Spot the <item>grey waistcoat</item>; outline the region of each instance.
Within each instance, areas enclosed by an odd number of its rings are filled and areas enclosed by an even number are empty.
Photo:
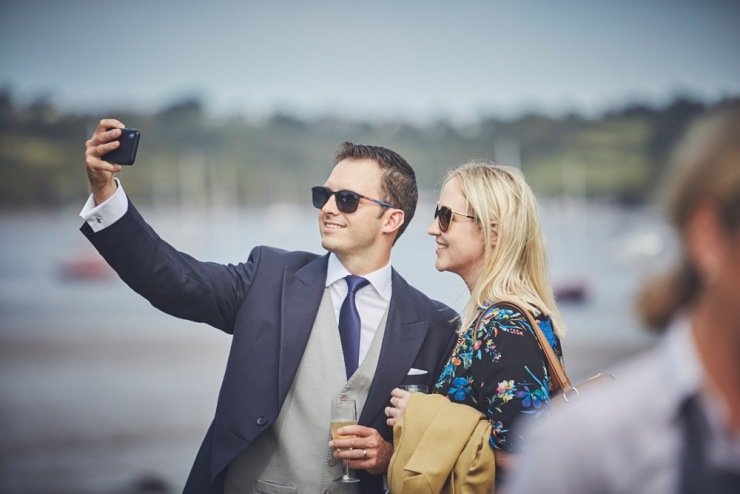
[[[265,493],[274,494],[303,493],[358,493],[357,484],[340,484],[332,481],[342,475],[342,463],[333,459],[328,443],[330,439],[331,403],[338,395],[343,394],[356,400],[358,417],[360,416],[376,369],[387,319],[387,310],[380,323],[366,357],[348,382],[346,378],[341,343],[328,287],[324,293],[308,342],[296,375],[276,422],[235,459],[228,467],[225,484],[225,494]]]

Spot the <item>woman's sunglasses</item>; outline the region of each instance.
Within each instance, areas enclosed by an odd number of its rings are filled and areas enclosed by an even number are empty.
[[[390,208],[397,209],[393,205],[381,200],[368,197],[358,193],[348,190],[333,191],[326,187],[320,186],[316,186],[311,188],[313,206],[318,209],[323,208],[333,194],[335,197],[336,205],[338,210],[343,213],[353,213],[357,210],[360,200],[364,198],[386,208]]]
[[[434,218],[437,219],[440,231],[445,232],[449,229],[450,224],[452,220],[452,216],[455,215],[463,216],[472,219],[476,217],[456,212],[445,206],[441,207],[437,204],[434,214]]]

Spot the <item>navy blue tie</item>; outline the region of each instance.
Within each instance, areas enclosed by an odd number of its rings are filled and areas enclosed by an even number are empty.
[[[361,328],[360,317],[355,302],[355,294],[361,288],[370,283],[367,279],[353,275],[349,275],[345,277],[348,289],[348,293],[340,309],[338,325],[343,351],[347,379],[349,379],[358,367]]]

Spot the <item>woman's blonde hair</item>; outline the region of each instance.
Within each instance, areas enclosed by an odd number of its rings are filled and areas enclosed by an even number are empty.
[[[698,205],[704,200],[708,199],[715,203],[728,231],[736,231],[740,224],[740,104],[705,117],[690,127],[688,134],[676,149],[670,171],[672,180],[668,183],[666,199],[667,212],[676,231],[682,239],[689,220]],[[666,326],[677,311],[693,302],[702,288],[702,282],[683,245],[681,257],[674,270],[645,282],[637,301],[637,310],[646,325],[655,329],[660,329]]]
[[[550,281],[546,247],[536,200],[533,192],[518,169],[485,161],[472,161],[450,171],[444,179],[444,184],[456,179],[482,232],[484,244],[483,261],[480,276],[471,291],[470,301],[461,315],[461,332],[476,320],[479,307],[498,301],[512,301],[536,313],[541,312],[550,317],[557,335],[562,337],[566,330],[556,306]]]

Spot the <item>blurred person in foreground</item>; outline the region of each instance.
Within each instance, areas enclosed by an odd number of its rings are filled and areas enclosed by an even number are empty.
[[[401,427],[408,429],[418,425],[415,408],[456,404],[455,410],[476,410],[488,426],[483,448],[494,452],[496,480],[500,481],[505,475],[507,454],[519,448],[525,438],[516,432],[517,422],[525,417],[538,417],[546,411],[553,391],[546,357],[524,312],[528,311],[545,334],[557,357],[563,358],[559,339],[565,332],[554,298],[549,276],[546,247],[535,196],[517,168],[475,161],[460,166],[448,173],[443,183],[433,221],[428,231],[436,243],[436,269],[457,274],[463,279],[470,293],[470,299],[460,319],[457,342],[436,380],[433,396],[413,396],[401,389],[393,389],[390,407],[386,409],[389,425],[394,425],[403,416],[394,433]],[[465,418],[457,417],[447,433],[428,427],[419,436],[438,434],[442,441],[434,446],[436,451],[418,453],[427,457],[427,463],[444,459],[455,441],[457,449],[466,447],[459,436],[468,434],[472,428],[462,425]],[[481,475],[481,481],[474,485],[463,485],[463,492],[489,491],[494,471],[493,457],[489,454],[487,466],[481,458],[474,458],[475,467]],[[390,472],[392,488],[400,484],[407,457],[397,463],[398,449]],[[408,442],[407,429],[399,440]],[[407,485],[418,480],[405,478]],[[418,473],[415,465],[407,469]]]
[[[697,122],[678,149],[671,172],[672,184],[668,198],[668,213],[679,237],[683,255],[674,271],[646,284],[638,301],[638,310],[649,327],[667,328],[659,345],[626,364],[612,384],[592,388],[574,403],[554,411],[550,423],[531,432],[534,439],[525,450],[521,469],[514,473],[508,494],[541,492],[562,493],[740,493],[740,106]]]
[[[263,246],[255,247],[244,262],[226,265],[199,261],[165,243],[143,219],[114,176],[122,168],[101,158],[117,146],[123,123],[113,119],[101,121],[86,145],[86,166],[92,194],[82,212],[84,234],[129,286],[159,309],[174,316],[208,324],[234,336],[214,418],[196,458],[185,488],[185,493],[278,492],[384,492],[383,476],[392,453],[392,434],[383,412],[392,388],[405,382],[430,383],[454,342],[454,311],[409,286],[390,265],[391,248],[413,217],[418,196],[414,171],[402,157],[386,148],[345,143],[337,150],[335,165],[324,185],[311,189],[325,255],[287,251]],[[356,400],[360,425],[343,427],[338,433],[348,437],[330,442],[331,402],[340,394]],[[362,481],[351,485],[332,482],[341,475],[342,463],[336,459],[348,459]],[[353,313],[354,340],[342,330],[346,310]]]

